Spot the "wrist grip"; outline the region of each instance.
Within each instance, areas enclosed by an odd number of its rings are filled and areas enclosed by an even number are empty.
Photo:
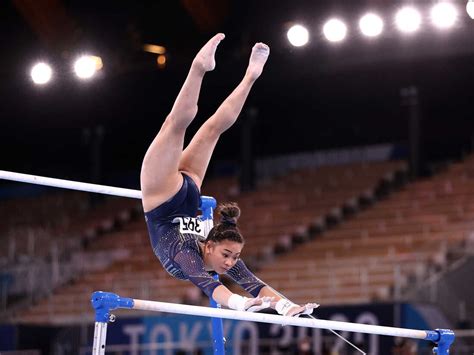
[[[297,305],[290,301],[285,299],[281,299],[276,303],[275,310],[280,314],[286,316],[291,308]]]
[[[248,299],[247,297],[243,297],[235,293],[231,295],[228,300],[228,307],[231,309],[240,311],[244,311],[246,310],[245,307],[246,302]]]

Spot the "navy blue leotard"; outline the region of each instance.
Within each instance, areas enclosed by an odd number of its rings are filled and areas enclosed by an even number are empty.
[[[200,201],[200,192],[194,181],[188,176],[183,173],[183,183],[181,188],[172,198],[150,211],[145,213],[145,217],[153,250],[167,272],[176,278],[191,281],[210,297],[217,286],[222,284],[218,281],[213,279],[212,274],[205,270],[204,261],[196,234],[180,233],[179,224],[172,221],[177,217],[197,217]],[[246,266],[240,258],[235,265],[225,274],[229,276],[251,294],[256,297],[261,289],[265,284],[254,275]]]

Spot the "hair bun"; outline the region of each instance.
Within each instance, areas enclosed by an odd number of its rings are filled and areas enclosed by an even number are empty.
[[[238,203],[232,202],[230,203],[220,204],[218,210],[218,211],[221,216],[221,223],[222,223],[235,226],[237,225],[237,221],[240,216],[240,209],[237,204]]]

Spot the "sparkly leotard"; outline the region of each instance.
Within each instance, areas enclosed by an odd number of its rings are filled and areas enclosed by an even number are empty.
[[[183,183],[181,188],[172,198],[150,211],[145,213],[145,217],[153,250],[167,272],[176,278],[191,281],[210,297],[217,286],[222,284],[218,281],[213,279],[212,274],[205,270],[201,249],[196,234],[180,233],[179,224],[172,222],[177,217],[196,217],[200,203],[200,193],[194,181],[188,176],[183,173]],[[243,261],[239,259],[235,265],[225,274],[229,276],[256,298],[261,288],[266,285],[260,280],[248,269]]]

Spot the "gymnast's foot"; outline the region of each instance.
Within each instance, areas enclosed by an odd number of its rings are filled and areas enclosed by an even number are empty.
[[[203,71],[203,73],[205,72],[214,70],[216,64],[215,61],[215,53],[218,45],[226,36],[222,33],[218,33],[205,44],[198,53],[193,61],[193,66],[198,69]]]
[[[270,52],[270,48],[266,44],[259,42],[254,45],[249,61],[249,63],[246,74],[250,79],[255,80],[261,75],[264,66],[268,58]]]

